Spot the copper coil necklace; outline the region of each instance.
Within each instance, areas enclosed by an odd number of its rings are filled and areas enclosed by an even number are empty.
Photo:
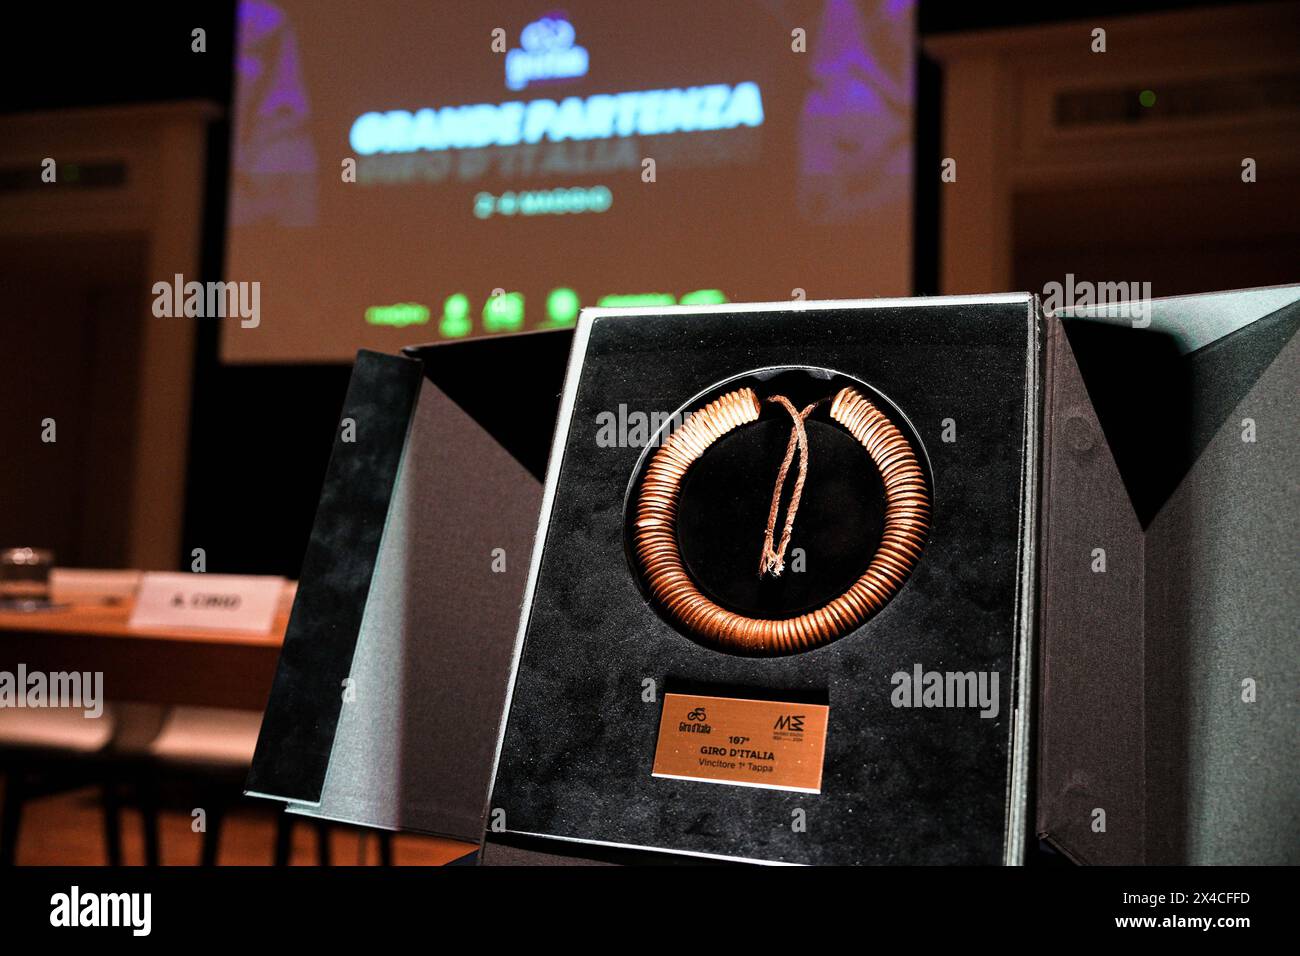
[[[676,529],[678,503],[685,473],[719,438],[760,418],[762,403],[754,390],[745,386],[725,394],[694,413],[663,442],[650,461],[636,499],[633,547],[651,596],[677,625],[722,649],[754,655],[775,655],[807,650],[826,644],[852,631],[883,607],[899,590],[920,556],[929,526],[930,499],[925,475],[911,443],[873,403],[852,387],[843,387],[832,399],[828,416],[847,430],[867,451],[882,479],[886,503],[881,541],[866,570],[843,593],[816,609],[784,620],[748,617],[722,607],[703,594],[687,572],[679,548]],[[759,562],[759,575],[780,576],[809,466],[808,440],[804,422],[820,402],[798,409],[783,395],[767,399],[785,409],[793,421],[792,433],[777,478]],[[779,540],[775,535],[781,494],[797,451],[799,468]]]

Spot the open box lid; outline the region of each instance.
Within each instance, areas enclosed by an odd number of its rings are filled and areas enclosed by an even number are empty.
[[[1068,311],[1048,327],[1042,541],[1037,806],[1038,832],[1081,863],[1295,863],[1300,852],[1300,802],[1294,769],[1300,759],[1300,740],[1295,733],[1298,674],[1294,634],[1300,579],[1295,558],[1299,540],[1293,482],[1300,462],[1295,439],[1300,285],[1153,300],[1136,314],[1121,306]]]
[[[540,500],[540,485],[571,333],[560,331],[409,348],[403,356],[359,352],[303,566],[301,579],[247,786],[249,794],[286,801],[291,812],[377,827],[435,833],[478,843],[483,833],[492,754],[503,704],[513,632]],[[501,390],[503,366],[511,370],[512,389]]]

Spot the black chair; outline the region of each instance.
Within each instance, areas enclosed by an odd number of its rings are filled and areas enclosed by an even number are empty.
[[[3,806],[0,810],[0,865],[13,865],[16,859],[24,807],[30,801],[95,784],[102,784],[105,759],[116,730],[117,718],[114,708],[106,707],[98,717],[87,717],[82,709],[45,708],[0,708],[0,768],[5,780]],[[113,818],[105,813],[105,831],[107,854],[111,862],[115,852],[120,858],[120,843]]]

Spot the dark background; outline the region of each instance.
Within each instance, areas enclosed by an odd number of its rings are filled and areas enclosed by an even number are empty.
[[[206,548],[211,572],[270,573],[297,577],[349,374],[348,365],[223,365],[218,358],[219,324],[201,319],[195,361],[192,421],[181,567],[193,546]],[[4,55],[0,59],[0,113],[186,99],[206,99],[220,104],[228,114],[210,126],[201,279],[212,280],[222,276],[226,209],[235,3],[225,2],[89,6],[73,9],[52,5],[6,10]],[[938,286],[939,179],[932,174],[942,155],[939,135],[941,94],[937,67],[922,56],[918,60],[916,167],[914,209],[914,294],[935,294]],[[1219,4],[1188,2],[1055,3],[1033,6],[921,2],[917,15],[920,35],[1118,15]],[[190,30],[200,26],[207,30],[207,53],[201,56],[190,53]],[[485,369],[483,374],[504,374],[509,370]]]

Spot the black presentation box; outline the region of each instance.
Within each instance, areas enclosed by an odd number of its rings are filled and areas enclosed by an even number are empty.
[[[1023,856],[1029,745],[1025,718],[1031,665],[1038,473],[1041,316],[1031,295],[984,297],[673,308],[649,312],[590,309],[580,318],[550,465],[492,805],[504,833],[719,858],[786,863],[1000,863]],[[643,590],[629,556],[626,501],[647,450],[639,421],[671,420],[739,382],[811,402],[846,379],[860,382],[920,448],[933,492],[933,519],[924,553],[900,592],[866,625],[822,648],[779,657],[739,656],[698,642],[670,623]],[[671,692],[829,704],[829,724],[820,794],[652,777],[663,695]],[[717,466],[691,519],[683,491],[680,536],[694,535],[695,570],[737,601],[745,600],[789,423],[778,412],[727,436],[708,454]],[[785,592],[836,572],[836,560],[854,561],[840,531],[871,532],[870,494],[845,494],[872,464],[840,452],[842,428],[809,420],[810,465],[792,545],[805,551],[808,571],[772,586]],[[925,672],[996,675],[994,707],[895,707],[895,674]],[[622,441],[610,442],[610,421],[628,422]],[[740,562],[745,579],[727,580],[727,565]],[[781,593],[794,606],[817,595]]]
[[[1300,602],[1300,516],[1295,503],[1300,285],[1171,298],[1045,314],[1034,296],[831,303],[583,315],[552,457],[492,806],[505,831],[489,834],[486,862],[582,858],[630,863],[628,847],[770,862],[1021,862],[1037,837],[1082,863],[1300,863],[1300,740],[1294,732],[1300,674],[1295,628]],[[606,449],[593,440],[596,416],[624,407],[670,411],[743,371],[789,363],[829,366],[880,390],[908,419],[928,457],[935,499],[933,530],[924,554],[903,590],[859,632],[790,659],[739,658],[700,646],[673,629],[638,587],[626,550],[623,499],[638,467],[638,449]],[[638,693],[648,677],[658,689],[823,700],[831,705],[822,793],[788,793],[651,777],[659,707]],[[959,710],[893,709],[888,677],[918,663],[938,671],[998,669],[1003,697],[996,722]],[[759,487],[770,481],[775,441],[759,454]],[[790,810],[806,811],[807,830],[791,831]],[[816,532],[817,515],[801,509],[800,521]]]
[[[1099,307],[1046,316],[1032,295],[583,313],[549,469],[546,462],[571,334],[551,332],[359,355],[337,437],[248,788],[303,814],[479,841],[496,757],[500,764],[484,863],[702,862],[702,857],[775,861],[1020,862],[1037,835],[1081,863],[1296,863],[1300,837],[1297,620],[1299,522],[1295,502],[1299,286],[1153,300],[1136,316]],[[922,452],[936,507],[923,558],[897,596],[859,631],[816,651],[769,660],[723,654],[682,635],[644,594],[629,554],[625,504],[659,421],[742,374],[794,365],[827,368],[877,394]],[[820,795],[650,777],[661,696],[676,691],[829,703],[831,728]],[[716,585],[709,563],[751,562],[753,507],[765,506],[788,431],[760,422],[710,452],[713,491],[734,484],[730,508],[683,510],[682,541]],[[869,537],[872,517],[834,503],[872,496],[823,423],[811,422],[811,468],[793,543],[809,561],[853,559],[844,542]],[[997,717],[957,709],[892,707],[889,678],[916,664],[937,672],[998,671]],[[810,395],[835,381],[774,371],[742,381]],[[791,830],[791,810],[803,811],[806,828]]]

